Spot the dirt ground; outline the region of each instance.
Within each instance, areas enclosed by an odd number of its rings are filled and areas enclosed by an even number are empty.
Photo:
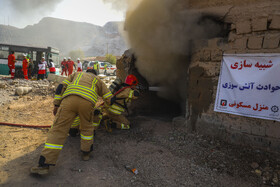
[[[266,171],[272,175],[280,171],[279,154],[274,154],[255,149],[230,145],[211,138],[195,134],[186,133],[183,126],[172,122],[172,118],[155,116],[130,116],[133,126],[132,130],[126,131],[116,130],[109,134],[101,127],[97,132],[93,152],[90,160],[86,162],[81,160],[79,147],[80,137],[69,137],[60,156],[56,166],[51,168],[49,175],[43,176],[30,175],[29,169],[37,164],[48,130],[0,126],[0,185],[5,186],[120,186],[262,186],[264,182],[263,177],[257,176],[255,170]],[[3,122],[39,125],[51,125],[53,118],[52,113],[52,98],[48,96],[38,96],[30,98],[28,95],[0,107],[0,121]],[[138,169],[139,174],[135,175],[124,167],[128,166]],[[260,165],[255,168],[252,163]],[[270,180],[266,184],[272,184]]]

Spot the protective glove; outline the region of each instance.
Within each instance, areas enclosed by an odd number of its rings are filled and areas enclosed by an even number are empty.
[[[94,116],[96,116],[100,114],[102,112],[98,109],[95,109],[94,112]]]
[[[134,94],[134,96],[137,97],[139,97],[140,94],[138,90],[137,92],[135,89]]]

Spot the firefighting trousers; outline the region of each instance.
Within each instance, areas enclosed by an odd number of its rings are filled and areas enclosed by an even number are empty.
[[[93,132],[94,127],[92,124],[93,117],[92,112],[94,108],[93,104],[86,100],[81,97],[73,95],[70,95],[62,100],[61,104],[56,115],[54,122],[50,130],[43,150],[41,154],[45,159],[44,164],[55,165],[61,150],[68,134],[69,130],[77,115],[79,115],[80,119],[80,125],[81,147],[81,151],[86,152],[91,152],[93,147],[93,141],[94,137]]]
[[[61,75],[63,75],[64,72],[67,77],[67,69],[63,68],[65,69],[62,69],[62,71]]]
[[[130,123],[126,117],[124,115],[120,114],[114,114],[113,112],[106,110],[106,112],[104,112],[103,119],[105,120],[109,118],[110,119],[115,123],[116,123],[116,127],[119,129],[129,129],[130,127]]]
[[[24,79],[28,80],[28,69],[22,69],[24,75]]]
[[[93,116],[93,119],[92,124],[94,128],[94,130],[97,130],[99,126],[102,119],[102,115],[101,114]],[[74,120],[74,121],[71,126],[71,129],[80,129],[80,122],[81,124],[80,119],[80,118],[78,115]]]
[[[68,69],[68,76],[69,76],[73,73],[73,69]]]
[[[9,66],[10,71],[11,75],[11,79],[14,79],[15,73],[15,66]]]

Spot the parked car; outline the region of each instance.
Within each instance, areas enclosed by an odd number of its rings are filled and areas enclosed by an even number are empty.
[[[107,65],[107,73],[104,75],[108,75],[111,74],[115,76],[116,74],[116,65],[113,65],[108,62],[98,62],[99,64],[99,72],[100,74],[104,74],[105,71],[104,66],[106,63]]]
[[[104,74],[105,71],[104,66],[106,63],[107,65],[107,70],[106,75],[109,75],[110,74],[115,76],[116,74],[116,66],[111,64],[108,62],[98,62],[99,66],[99,74]],[[95,61],[91,61],[89,62],[88,62],[86,70],[87,69],[93,69],[94,67],[94,65]]]

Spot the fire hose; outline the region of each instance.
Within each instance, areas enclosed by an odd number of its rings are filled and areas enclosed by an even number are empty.
[[[49,128],[52,126],[48,125],[50,126],[40,126],[32,125],[20,124],[8,123],[0,122],[0,125],[12,126],[19,127],[34,128]]]

